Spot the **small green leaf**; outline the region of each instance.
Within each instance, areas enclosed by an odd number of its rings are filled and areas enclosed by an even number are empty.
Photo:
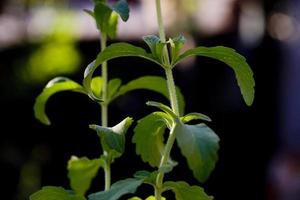
[[[161,62],[162,62],[162,52],[163,48],[162,49],[160,44],[159,46],[160,42],[161,44],[160,38],[155,35],[146,35],[148,36],[144,36],[143,39],[149,47],[153,56]],[[163,47],[163,46],[165,45],[161,46]]]
[[[169,41],[171,45],[171,59],[172,63],[178,58],[180,51],[185,43],[186,40],[185,40],[184,36],[181,35],[177,37],[172,39],[169,39]]]
[[[189,167],[193,172],[194,177],[200,182],[204,182],[209,176],[211,172],[214,168],[218,158],[217,152],[219,148],[219,137],[208,127],[204,124],[193,125],[179,124],[175,129],[176,139],[179,147],[180,147],[182,154],[186,157]]]
[[[121,85],[121,83],[122,83],[120,79],[113,79],[109,81],[108,84],[108,99],[112,99],[116,94]]]
[[[112,9],[103,2],[98,2],[95,4],[94,11],[94,17],[96,21],[97,27],[102,33],[107,33],[109,29],[109,23],[108,23],[110,19],[112,13]]]
[[[90,129],[91,128],[97,131],[97,133],[101,140],[101,144],[104,150],[110,153],[111,158],[110,158],[112,161],[123,154],[125,149],[125,134],[127,130],[132,123],[133,122],[132,118],[128,117],[115,126],[110,128],[108,127],[104,127],[96,125],[90,125]]]
[[[129,12],[130,12],[128,4],[126,0],[120,0],[112,6],[112,9],[117,13],[118,13],[123,21],[127,21],[129,17]]]
[[[165,79],[161,77],[155,76],[145,76],[131,81],[125,85],[121,86],[119,90],[114,96],[112,100],[126,93],[134,90],[143,89],[150,90],[161,94],[168,99],[169,99],[169,95],[167,87],[167,83]],[[176,90],[178,101],[179,106],[180,114],[183,114],[185,105],[184,98],[178,87],[176,87]]]
[[[161,103],[153,101],[149,101],[145,103],[149,106],[151,106],[156,107],[160,109],[170,116],[172,119],[176,119],[177,117],[175,113],[173,112],[171,108]]]
[[[156,113],[152,113],[145,117],[139,120],[137,125],[134,130],[134,135],[132,141],[132,142],[136,144],[136,154],[141,156],[141,157],[144,162],[148,162],[152,167],[158,167],[160,163],[161,158],[164,148],[163,137],[166,127],[166,126],[161,115],[166,113],[158,112],[154,112]]]
[[[113,39],[116,38],[117,34],[117,28],[118,20],[118,16],[116,12],[112,12],[107,22],[108,23],[106,32],[109,37],[109,38]]]
[[[50,125],[50,121],[45,112],[45,107],[48,100],[51,96],[59,92],[66,91],[72,91],[81,93],[86,94],[86,93],[83,87],[79,84],[67,78],[63,77],[57,77],[48,82],[48,83],[41,93],[36,99],[34,106],[34,113],[36,118],[41,122],[47,125]]]
[[[91,80],[94,72],[97,68],[100,65],[104,62],[115,58],[129,56],[141,57],[147,59],[160,65],[160,63],[154,59],[152,55],[147,53],[144,49],[125,43],[114,43],[98,54],[96,61],[94,61],[87,66],[84,73],[84,78],[83,83],[84,87],[88,93],[91,98],[99,101],[99,97],[98,99],[91,91]]]
[[[175,194],[176,200],[213,200],[213,198],[212,196],[208,196],[201,187],[197,186],[191,186],[185,182],[181,181],[175,182],[169,181],[164,183],[164,187],[168,189],[171,189]]]
[[[68,162],[68,167],[67,165],[68,171],[68,176],[70,180],[70,184],[72,189],[74,190],[76,194],[80,196],[84,196],[86,192],[89,188],[93,179],[97,174],[98,171],[101,165],[102,167],[105,165],[105,161],[101,159],[96,159],[90,160],[86,157],[78,158],[76,156],[72,156],[70,160]]]
[[[155,186],[156,180],[158,173],[158,171],[150,172],[143,170],[144,171],[139,171],[134,174],[134,177],[139,179],[143,179],[144,181],[144,183],[150,184],[154,186]]]
[[[122,180],[115,183],[111,186],[110,190],[96,193],[89,195],[88,198],[90,200],[117,200],[122,196],[126,194],[135,193],[136,189],[143,183],[143,180],[142,179],[132,178],[127,178],[129,179]]]
[[[185,123],[189,122],[193,120],[202,120],[209,121],[210,123],[211,119],[209,117],[203,114],[199,113],[190,113],[180,118],[183,123]]]
[[[253,73],[250,67],[243,56],[239,54],[233,49],[221,46],[212,47],[211,48],[205,47],[200,47],[191,49],[180,55],[173,65],[174,66],[181,61],[186,58],[194,55],[203,56],[216,59],[223,62],[229,66],[234,70],[241,92],[246,103],[249,107],[253,103],[254,97],[254,90],[255,82],[253,77]]]
[[[29,197],[30,200],[86,200],[84,197],[80,196],[76,196],[73,194],[69,194],[71,193],[61,187],[49,186],[45,186],[40,190],[36,192]]]
[[[93,78],[92,77],[91,88],[92,92],[99,100],[101,96],[101,94],[103,81],[102,77],[98,76]]]

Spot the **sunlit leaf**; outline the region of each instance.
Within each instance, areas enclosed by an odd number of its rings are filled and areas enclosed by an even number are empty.
[[[91,200],[117,200],[122,196],[126,194],[130,194],[135,193],[136,189],[143,183],[143,180],[142,179],[132,178],[127,178],[129,179],[122,180],[115,183],[114,183],[108,191],[104,191],[92,194],[88,196],[88,199]]]
[[[197,186],[191,186],[185,182],[181,181],[175,182],[169,181],[164,183],[164,187],[171,190],[175,193],[176,200],[213,200],[213,198],[212,196],[208,196],[201,187]]]
[[[30,200],[86,200],[85,198],[81,196],[77,196],[73,194],[61,187],[49,186],[45,186],[40,190],[36,192],[29,197]]]
[[[191,49],[180,55],[173,65],[175,65],[184,59],[193,56],[197,55],[199,56],[203,56],[216,59],[225,63],[233,69],[235,73],[241,92],[245,101],[247,105],[252,105],[254,98],[254,90],[255,82],[253,77],[253,73],[250,67],[243,56],[239,54],[233,49],[221,46],[212,47],[211,48],[205,47],[200,47]]]
[[[84,196],[84,195],[89,188],[94,177],[96,176],[100,166],[104,167],[105,163],[105,161],[101,159],[96,159],[90,160],[86,157],[78,158],[76,156],[72,156],[68,163],[67,170],[68,168],[68,176],[70,180],[70,184],[72,189],[74,190],[76,194],[80,196]]]
[[[175,131],[177,143],[181,150],[182,154],[186,157],[188,164],[189,168],[193,171],[194,176],[198,181],[203,182],[207,179],[214,168],[218,158],[217,152],[219,148],[219,137],[208,127],[204,124],[192,125],[180,124],[176,126]]]
[[[141,156],[142,160],[149,163],[153,167],[158,167],[160,163],[161,157],[164,149],[163,136],[164,132],[166,128],[166,125],[163,119],[166,114],[161,112],[155,112],[139,120],[137,125],[134,130],[134,134],[132,142],[136,144],[136,154]]]
[[[45,112],[45,107],[48,100],[51,96],[59,92],[66,91],[72,91],[81,93],[86,94],[86,93],[82,86],[79,84],[67,78],[63,77],[57,77],[48,82],[48,83],[41,93],[36,99],[34,106],[34,113],[36,118],[41,122],[47,125],[50,125],[50,121]]]
[[[183,123],[185,123],[189,122],[193,120],[200,120],[209,121],[210,123],[211,119],[209,117],[203,114],[199,113],[190,113],[180,118]]]
[[[107,22],[108,26],[107,24],[107,28],[106,32],[109,37],[109,38],[113,39],[116,38],[117,34],[117,27],[118,21],[118,17],[117,13],[113,12],[112,12]]]
[[[156,76],[145,76],[131,81],[125,85],[121,86],[118,92],[114,95],[113,99],[125,94],[126,93],[134,90],[143,89],[150,90],[161,94],[168,99],[169,99],[169,95],[166,81],[164,78]],[[184,98],[179,88],[177,87],[176,86],[176,90],[178,101],[179,106],[180,114],[183,114],[185,105]]]
[[[92,77],[91,88],[92,92],[99,100],[101,96],[101,94],[103,81],[102,77],[98,76],[93,78]]]

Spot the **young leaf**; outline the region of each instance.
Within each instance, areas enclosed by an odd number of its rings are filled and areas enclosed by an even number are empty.
[[[101,95],[103,81],[102,77],[98,76],[93,78],[92,79],[91,84],[91,88],[92,92],[96,97],[100,99]]]
[[[157,167],[159,166],[163,150],[164,150],[163,135],[166,128],[166,126],[163,120],[162,116],[167,114],[160,112],[154,112],[156,113],[152,113],[145,117],[139,120],[137,125],[134,129],[134,135],[132,139],[132,142],[136,144],[136,154],[141,156],[141,157],[144,162],[148,162],[152,167]]]
[[[171,45],[171,59],[172,63],[178,58],[180,51],[185,43],[186,40],[185,40],[184,36],[181,35],[177,37],[172,39],[169,39],[169,41]]]
[[[133,122],[132,118],[127,117],[127,118],[115,126],[111,128],[99,126],[97,125],[90,125],[90,128],[96,130],[98,134],[101,139],[102,146],[105,151],[110,152],[112,149],[120,154],[118,156],[124,153],[125,145],[125,134],[127,130],[132,123]]]
[[[167,87],[167,83],[165,79],[161,77],[155,76],[145,76],[131,81],[125,85],[121,86],[119,90],[112,98],[112,100],[113,100],[126,93],[134,90],[143,89],[150,90],[161,94],[168,99],[169,99],[169,95]],[[176,86],[176,91],[178,99],[180,114],[183,114],[185,105],[184,98],[179,88],[177,87]]]
[[[159,38],[155,35],[146,35],[148,36],[144,36],[143,39],[147,44],[149,47],[153,56],[162,63],[163,63],[163,49],[165,45],[164,43],[161,43],[160,38]]]
[[[98,2],[95,4],[94,11],[94,18],[95,18],[98,29],[103,33],[107,33],[109,28],[109,23],[108,23],[112,13],[112,9],[103,2]]]
[[[143,179],[131,178],[127,178],[129,179],[122,180],[115,183],[111,186],[110,190],[106,191],[99,192],[89,195],[88,198],[90,200],[117,200],[122,196],[126,194],[135,193],[136,189],[143,183]]]
[[[122,82],[121,81],[120,79],[113,79],[109,81],[108,84],[108,99],[111,99],[114,95],[115,97],[115,95],[120,87]]]
[[[191,186],[185,182],[181,181],[175,182],[169,181],[164,183],[164,187],[168,189],[171,189],[175,194],[176,200],[213,200],[213,198],[212,196],[208,196],[201,187],[197,186]]]
[[[173,65],[174,66],[181,61],[186,58],[194,55],[203,56],[216,59],[223,62],[228,65],[234,70],[241,92],[246,103],[249,107],[253,103],[254,97],[254,90],[255,82],[253,77],[253,73],[250,67],[243,56],[239,54],[233,49],[221,46],[212,47],[211,48],[205,47],[200,47],[191,49],[180,55]]]
[[[68,163],[67,170],[68,168],[68,176],[70,180],[70,184],[72,189],[74,190],[76,194],[80,196],[84,196],[86,192],[89,188],[91,184],[92,179],[96,176],[100,166],[104,167],[105,163],[106,162],[102,159],[96,159],[90,160],[86,157],[78,158],[76,156],[72,156]]]
[[[86,200],[85,198],[81,196],[77,196],[73,194],[72,194],[63,188],[62,187],[46,186],[40,190],[36,192],[29,197],[30,200]]]
[[[130,12],[128,4],[126,0],[120,0],[112,6],[112,9],[117,13],[118,13],[123,21],[127,21],[129,17],[129,12]]]
[[[134,177],[139,179],[143,179],[144,181],[144,183],[150,184],[154,186],[155,186],[156,179],[158,174],[158,171],[151,172],[143,170],[144,171],[139,171],[134,174]]]
[[[45,112],[45,107],[48,100],[51,96],[59,92],[66,91],[72,91],[81,93],[86,94],[86,93],[83,87],[77,83],[67,78],[63,77],[57,77],[48,82],[48,83],[41,93],[36,99],[34,106],[34,113],[36,118],[41,122],[47,125],[50,125],[50,121]]]
[[[214,168],[218,158],[217,152],[219,148],[219,143],[218,145],[219,140],[218,136],[208,127],[204,124],[193,125],[179,124],[175,129],[176,139],[179,147],[180,147],[182,154],[186,157],[188,164],[189,168],[193,171],[194,176],[198,181],[203,182],[207,179],[211,172]]]
[[[171,108],[161,103],[153,101],[149,101],[146,103],[149,107],[150,106],[156,107],[160,109],[170,116],[172,119],[176,119],[177,117],[175,113],[173,112]]]
[[[211,119],[209,117],[203,114],[199,113],[190,113],[180,118],[183,123],[185,123],[189,122],[193,120],[200,120],[209,121],[210,123]]]
[[[113,39],[116,38],[117,34],[117,27],[118,21],[118,17],[117,13],[113,12],[112,12],[107,22],[107,28],[106,32],[109,37],[109,38]]]
[[[93,80],[91,71],[95,65],[95,61],[94,61],[90,63],[85,70],[84,75],[83,86],[89,97],[93,100],[97,102],[101,102],[102,101],[100,97],[97,95],[100,94],[101,92],[101,84],[97,85],[97,83],[102,83],[102,79],[100,82],[100,79],[95,79],[95,82],[91,80]],[[99,93],[98,92],[99,90]]]

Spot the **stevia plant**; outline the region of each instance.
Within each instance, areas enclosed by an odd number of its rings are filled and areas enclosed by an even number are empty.
[[[66,77],[57,77],[48,82],[45,88],[36,99],[34,106],[34,113],[36,118],[45,125],[50,125],[51,123],[45,111],[47,102],[50,97],[58,92],[69,91],[78,92],[88,96],[94,102],[100,105],[101,109],[101,126],[93,124],[89,126],[96,131],[100,139],[103,150],[102,155],[98,158],[90,160],[86,157],[79,158],[73,155],[68,162],[68,176],[70,180],[70,185],[73,190],[66,190],[61,187],[48,186],[44,187],[39,191],[30,196],[30,200],[47,199],[85,199],[85,193],[90,188],[91,182],[96,175],[100,168],[104,168],[105,180],[105,185],[104,190],[109,190],[111,183],[111,172],[110,167],[114,160],[119,157],[124,153],[125,145],[125,133],[133,121],[129,116],[118,124],[112,127],[108,127],[108,107],[110,103],[119,97],[133,90],[143,89],[150,90],[157,92],[168,98],[168,92],[165,79],[155,76],[145,76],[129,82],[123,85],[120,79],[116,79],[108,80],[107,63],[103,61],[102,66],[102,75],[92,78],[88,87],[85,81],[82,85]],[[100,34],[101,44],[101,51],[105,50],[107,43],[107,38],[115,39],[117,32],[117,25],[119,16],[123,21],[127,21],[129,16],[129,8],[126,0],[120,0],[110,6],[106,1],[98,0],[94,0],[94,10],[85,10],[95,21]],[[179,89],[176,90],[180,95],[181,106],[183,107],[183,97],[180,93]],[[94,60],[90,65],[94,65]]]
[[[157,102],[150,101],[146,104],[157,108],[161,111],[154,112],[139,120],[137,125],[134,130],[134,135],[132,140],[136,145],[136,153],[141,156],[142,160],[158,170],[152,172],[142,171],[137,172],[133,178],[116,182],[109,191],[96,193],[89,196],[90,200],[104,199],[115,200],[127,193],[134,193],[137,187],[144,183],[152,185],[154,189],[154,200],[162,200],[162,193],[169,190],[173,191],[177,200],[204,200],[213,199],[213,197],[206,194],[202,188],[198,186],[191,186],[187,183],[183,181],[164,181],[164,175],[171,172],[173,168],[177,163],[171,159],[170,154],[175,141],[176,140],[181,152],[186,159],[189,167],[193,173],[194,177],[200,182],[205,182],[214,168],[218,158],[217,153],[219,149],[219,137],[204,123],[193,125],[188,124],[191,120],[212,121],[209,117],[200,113],[194,113],[184,114],[179,105],[172,72],[175,66],[185,59],[192,56],[202,56],[212,58],[220,61],[226,64],[233,69],[244,100],[249,107],[254,101],[254,90],[255,82],[253,78],[253,72],[243,56],[239,54],[233,49],[221,46],[213,47],[199,47],[191,49],[181,53],[185,40],[183,36],[166,39],[163,23],[160,0],[155,0],[159,31],[159,37],[152,35],[146,36],[143,38],[149,47],[150,53],[143,49],[126,43],[117,43],[111,45],[98,55],[94,65],[89,66],[86,70],[84,81],[87,87],[90,87],[93,74],[97,67],[104,62],[115,58],[127,56],[134,56],[143,58],[151,61],[162,68],[165,71],[169,95],[170,106]],[[169,131],[168,138],[165,143],[163,137],[167,128]],[[135,197],[131,200],[141,198]]]
[[[173,76],[173,70],[175,66],[185,59],[192,56],[202,56],[211,58],[221,61],[233,69],[244,100],[249,107],[252,103],[254,98],[254,81],[252,71],[243,56],[239,54],[233,49],[221,46],[213,47],[198,47],[180,53],[185,41],[183,36],[166,39],[161,12],[160,0],[155,0],[159,31],[159,36],[151,35],[142,37],[149,47],[149,54],[145,49],[126,43],[116,43],[106,47],[106,36],[112,36],[110,30],[114,33],[116,29],[109,26],[117,19],[112,17],[116,12],[123,18],[127,6],[125,1],[119,0],[113,8],[108,7],[105,1],[95,0],[96,5],[94,11],[86,11],[94,17],[101,32],[101,38],[102,50],[97,57],[86,69],[84,75],[83,86],[64,78],[52,81],[37,100],[36,115],[41,121],[48,122],[44,110],[45,103],[48,97],[56,92],[66,90],[78,91],[87,95],[93,100],[101,104],[102,110],[102,126],[93,125],[89,126],[96,130],[100,138],[104,153],[99,159],[90,161],[86,158],[82,159],[74,158],[69,161],[69,175],[73,192],[55,187],[45,187],[40,191],[31,196],[31,200],[56,199],[86,199],[84,196],[87,186],[100,166],[107,167],[112,161],[124,152],[124,134],[132,121],[129,117],[110,129],[104,121],[107,114],[107,106],[112,100],[129,91],[136,89],[147,89],[161,93],[170,100],[170,107],[159,102],[149,101],[145,104],[161,110],[152,113],[139,120],[134,130],[133,142],[136,146],[136,154],[141,156],[142,160],[157,169],[151,172],[145,171],[137,171],[132,178],[118,181],[109,187],[108,178],[106,180],[106,190],[89,195],[87,200],[116,200],[126,194],[133,194],[142,183],[153,185],[154,190],[154,196],[149,196],[146,200],[158,200],[165,199],[161,194],[169,190],[173,191],[177,200],[209,200],[214,198],[206,194],[201,186],[192,186],[183,181],[164,181],[164,175],[171,172],[178,163],[170,158],[171,151],[176,141],[194,176],[201,183],[205,182],[214,168],[218,159],[219,137],[204,122],[194,125],[188,123],[195,120],[208,122],[212,120],[207,116],[198,112],[184,114],[184,104],[183,97],[175,86]],[[161,67],[165,73],[166,79],[148,76],[139,78],[121,86],[121,82],[118,78],[107,82],[107,61],[113,59],[127,56],[135,56],[149,60]],[[93,76],[94,72],[100,65],[102,70],[102,78]],[[168,138],[165,143],[164,134],[168,132]],[[138,197],[133,197],[129,200],[142,200]],[[103,85],[101,91],[99,85]],[[88,182],[85,187],[82,186]]]

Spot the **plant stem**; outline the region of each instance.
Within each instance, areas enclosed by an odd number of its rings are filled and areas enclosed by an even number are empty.
[[[107,63],[108,62],[103,62],[102,65],[102,77],[103,81],[102,86],[102,98],[103,102],[101,104],[101,124],[103,127],[107,127],[108,125],[108,106],[107,101],[108,101],[107,97],[108,91],[108,86],[107,88],[108,82]],[[108,162],[106,162],[106,164],[104,168],[105,180],[105,190],[109,190],[110,189],[111,181],[111,174],[110,163]],[[107,35],[104,33],[102,33],[101,36],[101,51],[102,51],[106,48],[107,42]],[[104,150],[103,154],[106,155],[108,154]]]
[[[178,116],[180,115],[179,110],[177,98],[175,85],[171,66],[170,67],[169,55],[166,47],[163,52],[164,56],[167,60],[165,68],[166,77],[167,79],[167,83],[169,94],[171,106],[174,113]],[[160,169],[166,165],[170,157],[170,153],[172,149],[173,145],[175,141],[176,135],[174,131],[176,127],[176,122],[171,128],[169,136],[161,159],[159,169]],[[159,28],[159,33],[161,42],[165,44],[166,40],[163,24],[163,21],[161,11],[161,4],[160,0],[156,0],[156,7],[157,17]],[[163,185],[164,173],[161,169],[158,174],[156,179],[155,194],[155,199],[157,200],[161,200],[161,193],[163,189]]]

